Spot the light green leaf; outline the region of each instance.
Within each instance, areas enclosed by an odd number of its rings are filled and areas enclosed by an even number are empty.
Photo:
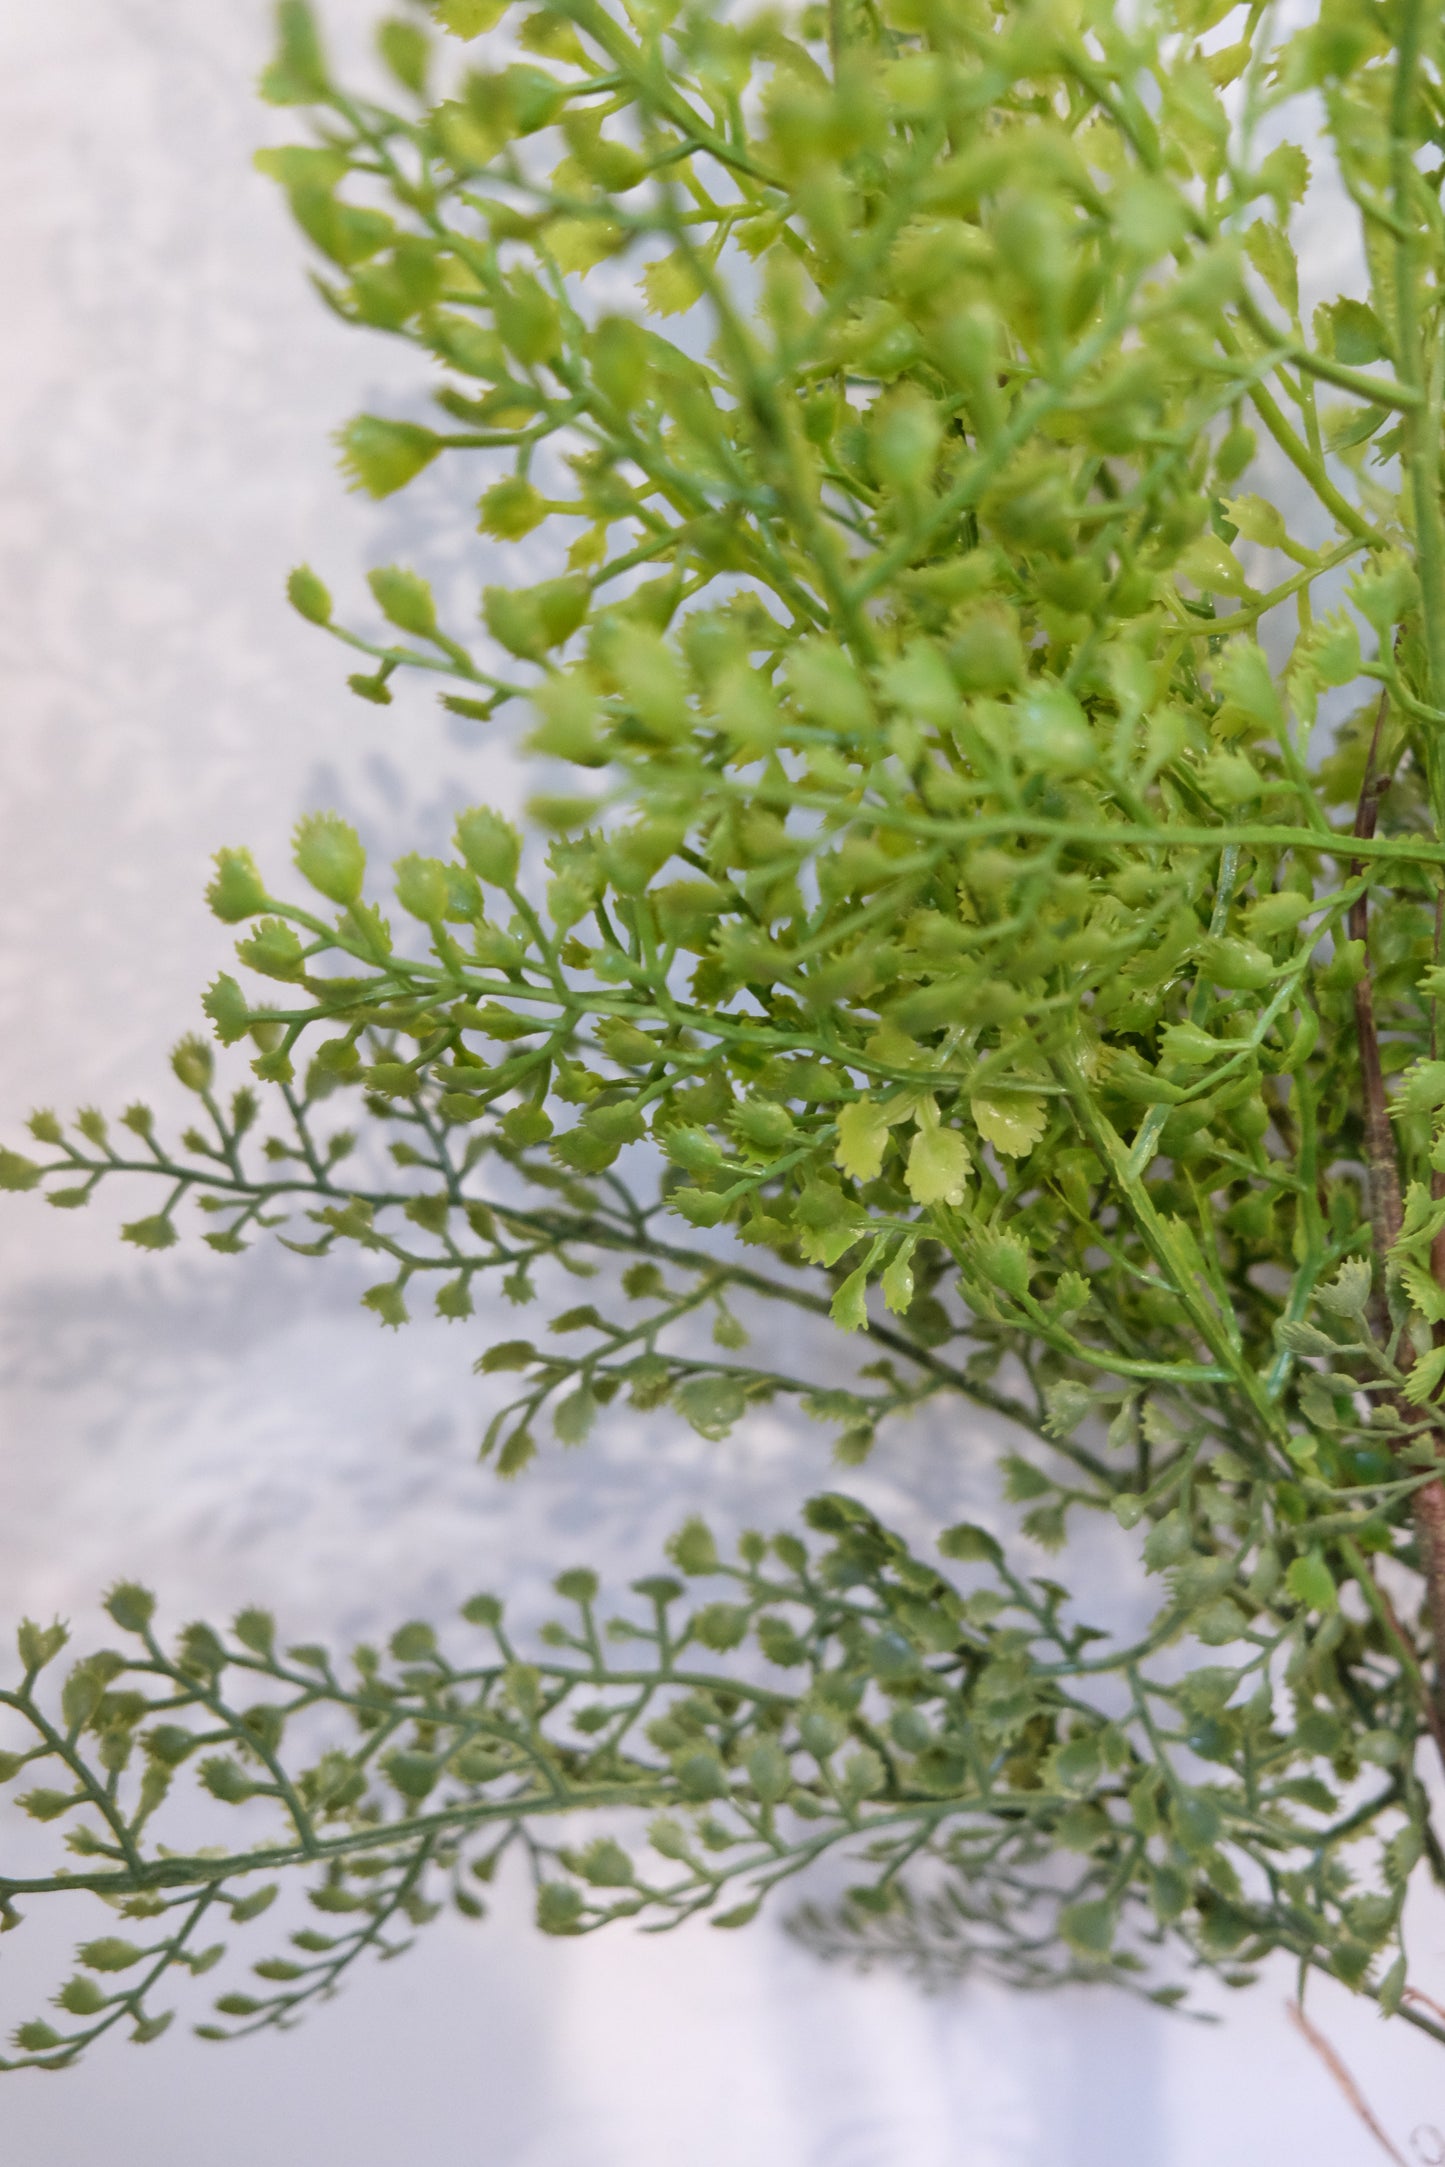
[[[1298,268],[1294,252],[1284,232],[1266,220],[1257,220],[1245,231],[1244,244],[1249,260],[1281,307],[1292,317],[1298,316],[1299,302]]]
[[[673,1395],[674,1403],[698,1434],[717,1442],[726,1436],[745,1412],[747,1404],[747,1379],[737,1374],[708,1374],[690,1379],[679,1387]]]
[[[1245,494],[1235,498],[1222,500],[1225,517],[1250,541],[1266,547],[1281,547],[1288,539],[1288,531],[1282,514],[1275,505],[1255,494]]]
[[[1406,1957],[1400,1954],[1381,1980],[1378,1995],[1378,2002],[1382,2016],[1391,2017],[1399,2010],[1408,1978],[1408,1965]]]
[[[1041,1139],[1047,1126],[1047,1101],[1033,1093],[1010,1092],[996,1096],[976,1096],[970,1099],[970,1112],[981,1137],[1002,1155],[1013,1158],[1026,1156]]]
[[[1420,1250],[1445,1229],[1445,1199],[1436,1200],[1422,1181],[1411,1181],[1406,1188],[1401,1229],[1393,1253],[1405,1253],[1412,1248]]]
[[[978,1244],[978,1263],[986,1284],[1018,1298],[1027,1294],[1032,1274],[1032,1260],[1024,1242],[1015,1234],[1008,1231],[986,1235]]]
[[[1280,143],[1267,154],[1257,169],[1257,179],[1273,197],[1283,218],[1288,207],[1301,201],[1309,185],[1311,170],[1309,157],[1298,144]]]
[[[1416,1361],[1407,1378],[1403,1390],[1405,1399],[1414,1406],[1425,1406],[1432,1398],[1445,1376],[1445,1347],[1433,1349]]]
[[[642,275],[641,288],[649,309],[654,315],[669,316],[684,313],[694,305],[704,290],[700,276],[690,261],[680,254],[672,254],[658,259],[648,265]]]
[[[1177,561],[1175,572],[1191,581],[1203,591],[1245,597],[1251,592],[1240,565],[1227,545],[1216,535],[1207,532],[1188,544]]]
[[[1361,672],[1361,655],[1358,633],[1352,621],[1341,610],[1318,622],[1296,650],[1296,665],[1305,664],[1322,686],[1337,687],[1351,683]]]
[[[147,1952],[136,1944],[117,1937],[107,1936],[91,1941],[80,1946],[76,1953],[80,1962],[90,1969],[103,1972],[113,1972],[129,1968],[143,1959]]]
[[[148,1250],[161,1250],[174,1246],[179,1238],[169,1216],[157,1214],[128,1223],[121,1228],[122,1238],[133,1245]]]
[[[545,243],[554,261],[563,273],[582,276],[625,246],[628,238],[626,229],[614,221],[603,217],[588,218],[569,217],[556,219],[545,229]]]
[[[554,1408],[553,1428],[560,1442],[569,1446],[580,1445],[589,1433],[597,1413],[597,1401],[587,1384],[582,1384]]]
[[[1169,1025],[1161,1035],[1160,1048],[1163,1058],[1176,1068],[1195,1069],[1205,1067],[1228,1052],[1228,1045],[1191,1022]]]
[[[1059,1915],[1059,1929],[1068,1943],[1086,1957],[1101,1957],[1107,1955],[1111,1946],[1117,1921],[1116,1907],[1105,1898],[1085,1900],[1064,1906]]]
[[[894,1314],[906,1314],[912,1303],[914,1294],[912,1259],[916,1243],[916,1237],[906,1237],[899,1245],[882,1275],[881,1285],[886,1305]]]
[[[962,1202],[968,1177],[972,1170],[972,1159],[965,1140],[959,1132],[924,1121],[915,1134],[907,1162],[906,1185],[915,1202],[924,1207],[940,1204],[955,1206]]]
[[[1060,1439],[1070,1436],[1094,1405],[1094,1397],[1086,1385],[1074,1379],[1061,1379],[1048,1386],[1045,1393],[1047,1416],[1045,1427],[1050,1435]]]
[[[1429,1267],[1407,1257],[1399,1265],[1401,1282],[1413,1308],[1431,1324],[1445,1321],[1445,1288],[1438,1283]]]
[[[1445,1106],[1445,1061],[1421,1059],[1403,1072],[1395,1102],[1397,1110],[1410,1114],[1429,1114]]]
[[[384,1326],[395,1329],[410,1320],[401,1288],[396,1282],[379,1284],[368,1289],[361,1297],[362,1303],[376,1314]]]
[[[1267,658],[1262,648],[1253,639],[1239,638],[1229,644],[1214,665],[1215,682],[1230,708],[1239,712],[1243,717],[1269,731],[1275,731],[1283,725],[1283,707]]]
[[[427,466],[442,448],[439,436],[419,424],[365,414],[357,415],[338,435],[342,468],[353,486],[378,499],[400,490]]]
[[[319,813],[306,816],[297,824],[292,851],[298,869],[308,882],[331,901],[345,908],[355,904],[360,899],[366,866],[366,854],[353,828],[337,815]]]
[[[758,1897],[712,1917],[710,1923],[714,1928],[728,1930],[739,1929],[751,1923],[760,1910],[762,1899]]]
[[[36,1162],[7,1148],[0,1148],[0,1190],[16,1192],[33,1189],[41,1179],[41,1168]]]
[[[837,1117],[838,1138],[833,1160],[844,1173],[859,1181],[872,1181],[881,1171],[889,1127],[900,1117],[870,1100],[863,1099],[843,1108]]]
[[[1352,1317],[1362,1314],[1369,1302],[1373,1284],[1373,1267],[1367,1258],[1353,1258],[1343,1263],[1333,1279],[1316,1290],[1316,1299],[1320,1305],[1333,1314]]]
[[[1329,1612],[1336,1608],[1338,1599],[1335,1581],[1321,1551],[1312,1549],[1289,1564],[1285,1576],[1286,1585],[1292,1597],[1308,1609]]]
[[[1338,1343],[1326,1333],[1303,1321],[1284,1321],[1276,1326],[1276,1337],[1280,1345],[1288,1351],[1301,1356],[1335,1356],[1339,1351]]]
[[[432,0],[432,13],[441,26],[463,40],[470,40],[493,28],[506,10],[507,0]]]
[[[1388,357],[1388,342],[1378,316],[1368,304],[1357,299],[1346,297],[1327,305],[1315,320],[1317,329],[1322,317],[1328,329],[1335,358],[1347,366],[1360,367]]]
[[[496,539],[512,541],[522,539],[547,517],[547,501],[531,483],[521,476],[512,476],[496,483],[483,494],[480,503],[479,531]]]
[[[429,583],[415,572],[400,566],[375,567],[367,576],[372,592],[387,619],[398,628],[419,638],[430,639],[438,631],[435,603]]]
[[[288,599],[301,616],[314,624],[325,625],[331,621],[333,604],[329,591],[310,567],[303,564],[295,568],[288,577],[287,586]]]
[[[843,1282],[834,1294],[830,1307],[830,1316],[842,1329],[850,1331],[868,1328],[866,1292],[870,1276],[875,1271],[886,1244],[886,1237],[880,1236],[872,1245],[865,1259]]]
[[[973,1523],[959,1523],[944,1530],[938,1538],[938,1546],[942,1555],[956,1562],[974,1562],[1001,1563],[1003,1554],[1000,1545],[992,1534]]]

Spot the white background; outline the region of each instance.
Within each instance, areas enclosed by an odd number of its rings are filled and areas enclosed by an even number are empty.
[[[212,848],[245,840],[274,868],[301,809],[341,806],[386,856],[441,828],[448,806],[516,795],[506,760],[414,695],[381,713],[346,694],[341,653],[289,614],[280,595],[288,565],[309,557],[356,609],[363,565],[398,554],[474,589],[483,561],[442,490],[423,481],[398,510],[345,497],[327,434],[359,406],[418,401],[418,369],[405,350],[337,326],[305,286],[300,244],[248,156],[281,125],[250,94],[267,38],[258,1],[72,0],[0,15],[0,728],[0,1133],[13,1144],[34,1103],[121,1105],[155,1083],[227,946],[199,900]],[[689,2167],[1198,2167],[1217,2160],[1366,2163],[1380,2156],[1284,2018],[1282,1973],[1204,2028],[1100,1995],[1021,2001],[979,1985],[928,2001],[904,1981],[825,1970],[766,1922],[744,1934],[543,1942],[517,1891],[483,1927],[438,1922],[403,1963],[373,1970],[295,2034],[219,2050],[178,2031],[143,2053],[116,2041],[73,2074],[5,2079],[0,2156],[28,2167],[68,2167],[99,2152],[118,2167],[352,2166]],[[469,1368],[486,1324],[385,1334],[356,1308],[357,1274],[264,1252],[227,1262],[193,1248],[151,1261],[114,1244],[115,1210],[70,1217],[10,1197],[0,1213],[0,1614],[93,1616],[95,1594],[121,1572],[160,1586],[171,1618],[269,1601],[294,1631],[348,1633],[417,1611],[437,1617],[479,1584],[536,1585],[578,1555],[636,1572],[692,1503],[730,1524],[781,1519],[798,1493],[834,1480],[823,1434],[766,1430],[723,1448],[620,1422],[582,1461],[554,1452],[510,1490],[474,1464],[481,1401]],[[1428,2044],[1335,1993],[1312,2005],[1399,2140],[1445,2117],[1445,2062]],[[903,1524],[990,1494],[976,1437],[902,1432],[860,1489]],[[61,1925],[41,1917],[0,1944],[3,2021],[38,2015],[67,1962]],[[359,43],[370,7],[333,0],[331,19]],[[1445,1986],[1445,1935],[1419,1953]]]

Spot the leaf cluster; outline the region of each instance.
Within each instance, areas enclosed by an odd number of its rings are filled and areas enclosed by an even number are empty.
[[[839,1461],[855,1465],[890,1418],[947,1393],[1013,1425],[999,1472],[1029,1557],[1110,1511],[1167,1591],[1137,1647],[1070,1622],[1068,1590],[1008,1563],[993,1533],[951,1530],[943,1552],[987,1569],[965,1595],[844,1500],[809,1507],[824,1559],[788,1535],[724,1568],[695,1534],[678,1550],[735,1585],[676,1631],[661,1581],[635,1673],[606,1654],[577,1574],[563,1662],[454,1671],[429,1642],[348,1684],[324,1663],[206,1639],[217,1661],[264,1673],[284,1717],[354,1716],[369,1737],[287,1778],[215,1700],[211,1794],[276,1814],[285,1833],[218,1866],[147,1864],[113,1783],[24,1689],[8,1702],[74,1776],[54,1815],[90,1805],[100,1893],[206,1909],[236,1875],[309,1860],[357,1929],[237,2020],[276,2022],[410,1906],[478,1840],[527,1853],[551,1931],[725,1904],[726,1924],[836,1841],[869,1870],[814,1942],[930,1967],[985,1961],[1010,1978],[1135,1977],[1164,1944],[1241,1981],[1279,1947],[1408,2016],[1399,1911],[1410,1872],[1440,1870],[1416,1750],[1445,1736],[1436,1658],[1445,1651],[1445,1068],[1438,1037],[1445,830],[1439,25],[1422,1],[1328,0],[1279,42],[1264,10],[1169,0],[1125,18],[1096,0],[894,0],[725,19],[697,5],[445,0],[382,25],[391,104],[338,82],[309,9],[286,0],[264,95],[307,116],[308,140],[266,153],[341,317],[415,345],[435,372],[435,423],[363,413],[339,437],[349,479],[380,498],[442,468],[474,497],[478,530],[550,576],[481,587],[466,622],[406,565],[370,573],[375,618],[353,627],[310,567],[291,575],[293,606],[365,661],[352,689],[380,705],[415,671],[472,725],[524,710],[527,744],[567,785],[531,800],[526,838],[485,803],[460,811],[445,855],[406,855],[379,881],[354,830],[325,812],[297,827],[294,885],[223,849],[209,899],[238,947],[204,1004],[221,1045],[248,1047],[256,1079],[223,1101],[208,1041],[183,1040],[172,1066],[200,1110],[175,1143],[146,1110],[31,1120],[41,1153],[0,1154],[0,1185],[76,1206],[116,1176],[161,1183],[126,1238],[163,1249],[194,1202],[222,1251],[269,1227],[313,1255],[355,1243],[381,1260],[365,1303],[394,1327],[422,1288],[459,1320],[490,1273],[519,1307],[571,1277],[606,1289],[478,1361],[509,1384],[483,1443],[510,1476],[547,1435],[576,1446],[608,1407],[671,1408],[714,1443],[780,1396],[837,1427]],[[1321,156],[1358,217],[1366,284],[1303,316],[1292,230]],[[862,1355],[825,1378],[751,1357],[747,1320],[768,1302],[830,1321]],[[545,1816],[646,1807],[670,1883],[616,1840],[552,1847]],[[194,1708],[189,1673],[148,1639],[141,1672]],[[754,1685],[753,1647],[802,1689]]]

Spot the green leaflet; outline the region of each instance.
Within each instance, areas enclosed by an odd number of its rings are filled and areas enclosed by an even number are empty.
[[[906,1119],[912,1108],[911,1098],[906,1097],[886,1104],[864,1099],[841,1109],[838,1118],[838,1140],[833,1160],[843,1171],[859,1181],[871,1181],[881,1171],[890,1130]]]
[[[962,1201],[973,1160],[963,1136],[941,1126],[931,1100],[926,1099],[920,1108],[917,1127],[908,1155],[906,1178],[907,1191],[916,1203],[925,1207],[938,1204],[957,1205]]]
[[[981,1138],[1006,1158],[1025,1157],[1043,1136],[1047,1122],[1047,1104],[1037,1096],[1023,1092],[1011,1092],[1007,1096],[970,1098],[970,1111]]]

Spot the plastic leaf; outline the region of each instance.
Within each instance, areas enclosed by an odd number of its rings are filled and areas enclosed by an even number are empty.
[[[328,85],[327,72],[314,15],[303,0],[281,0],[277,10],[278,44],[275,56],[263,72],[260,84],[261,96],[276,105],[305,104],[325,95]]]
[[[311,885],[336,904],[347,908],[360,900],[367,858],[354,829],[336,814],[314,814],[303,817],[294,832],[293,853],[298,870]]]
[[[957,1131],[926,1124],[918,1128],[910,1148],[905,1179],[909,1193],[920,1206],[944,1205],[955,1206],[962,1202],[973,1163],[965,1140]]]
[[[0,1148],[0,1190],[19,1192],[34,1189],[41,1179],[41,1168],[37,1163],[7,1148]]]
[[[1286,1570],[1285,1581],[1290,1594],[1300,1603],[1311,1610],[1332,1611],[1337,1607],[1337,1591],[1334,1578],[1322,1554],[1317,1550],[1312,1550],[1293,1561]]]
[[[480,506],[479,530],[497,540],[521,540],[538,525],[546,515],[546,501],[531,483],[518,475],[496,483],[483,494]]]
[[[437,630],[435,602],[429,584],[417,574],[399,566],[388,566],[374,569],[368,573],[368,583],[383,613],[392,624],[414,636],[426,639],[433,637]]]
[[[346,425],[336,438],[342,453],[341,465],[352,485],[374,498],[382,498],[403,488],[441,452],[441,441],[434,432],[418,424],[361,413]]]
[[[1368,1306],[1373,1284],[1373,1267],[1367,1259],[1357,1257],[1342,1264],[1333,1279],[1316,1290],[1316,1298],[1320,1305],[1335,1314],[1345,1316],[1360,1316]]]
[[[974,1097],[969,1100],[970,1112],[981,1137],[1002,1155],[1015,1158],[1026,1156],[1041,1139],[1047,1126],[1047,1101],[1026,1093],[1011,1092],[997,1097]]]
[[[911,1306],[914,1295],[914,1279],[912,1265],[915,1242],[912,1238],[905,1238],[899,1245],[882,1274],[881,1285],[886,1305],[892,1313],[905,1315]]]
[[[507,0],[432,0],[432,13],[441,26],[463,40],[470,40],[493,28],[505,12]]]
[[[855,1269],[841,1284],[833,1295],[829,1313],[835,1324],[846,1331],[866,1330],[868,1323],[866,1297],[872,1259],[871,1253],[869,1260]]]
[[[1408,1375],[1403,1389],[1404,1397],[1414,1406],[1424,1406],[1430,1402],[1445,1376],[1445,1347],[1432,1349],[1415,1363]]]
[[[1265,282],[1274,298],[1289,315],[1297,317],[1299,306],[1298,269],[1294,253],[1284,233],[1277,227],[1258,219],[1245,230],[1244,243],[1249,259]]]
[[[649,308],[655,315],[666,316],[686,313],[701,296],[703,289],[701,279],[689,260],[682,256],[674,254],[663,257],[648,265],[642,276],[641,287]]]
[[[872,1181],[881,1171],[890,1122],[887,1110],[867,1099],[857,1101],[841,1110],[838,1117],[838,1140],[833,1160],[844,1173],[859,1181]]]
[[[290,574],[287,583],[287,596],[296,611],[311,623],[324,626],[330,623],[333,609],[332,597],[324,584],[308,565],[300,565]]]
[[[215,855],[216,874],[206,891],[206,899],[214,915],[225,923],[238,923],[263,911],[268,903],[267,891],[249,851],[242,849],[222,849]]]
[[[1288,540],[1288,533],[1282,513],[1276,506],[1258,495],[1249,494],[1238,497],[1223,499],[1223,508],[1226,517],[1250,541],[1266,547],[1280,547]]]
[[[1250,591],[1239,562],[1225,543],[1212,533],[1198,537],[1188,545],[1179,557],[1176,569],[1201,589],[1236,596],[1246,596]]]

